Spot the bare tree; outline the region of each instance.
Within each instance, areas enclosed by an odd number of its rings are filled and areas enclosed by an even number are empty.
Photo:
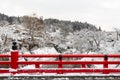
[[[34,47],[35,41],[35,37],[43,37],[44,35],[44,23],[42,19],[43,18],[37,18],[37,17],[33,15],[34,16],[23,16],[23,23],[26,28],[28,28],[28,30],[31,40],[29,46],[29,50],[33,49],[31,48]]]

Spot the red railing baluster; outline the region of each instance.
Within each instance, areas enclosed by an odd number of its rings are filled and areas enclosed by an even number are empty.
[[[82,64],[82,68],[85,68],[87,66],[84,64]]]
[[[62,69],[62,54],[59,54],[58,56],[59,60],[58,67],[60,69]],[[62,74],[64,73],[60,71],[62,70],[58,70],[57,72],[58,74]]]
[[[39,65],[40,64],[35,64],[35,68],[40,68]]]
[[[104,62],[104,68],[108,68],[108,55],[104,55],[104,60],[105,64]]]
[[[62,54],[60,54],[59,56],[58,54],[59,60],[58,68],[62,68]]]
[[[104,55],[104,65],[103,63],[104,68],[108,68],[108,55]],[[103,71],[104,74],[108,74],[109,72],[106,70]]]

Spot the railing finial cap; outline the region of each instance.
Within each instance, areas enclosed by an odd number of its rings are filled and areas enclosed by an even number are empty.
[[[17,50],[17,43],[15,41],[11,44],[13,44],[12,49],[13,50]]]

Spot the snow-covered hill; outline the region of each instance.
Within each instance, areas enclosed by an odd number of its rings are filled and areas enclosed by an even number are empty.
[[[114,53],[119,53],[120,51],[120,37],[118,31],[109,32],[101,31],[92,31],[87,29],[79,30],[81,31],[70,32],[66,35],[62,34],[62,33],[61,29],[57,28],[54,32],[49,32],[49,30],[46,30],[44,36],[44,37],[39,36],[35,36],[34,39],[34,45],[31,50],[33,50],[46,47],[51,47],[55,48],[58,52],[67,53],[86,53],[91,52],[107,54]],[[0,26],[0,40],[2,51],[0,48],[0,52],[8,52],[11,47],[11,44],[13,40],[16,40],[18,44],[19,49],[20,51],[24,48],[31,52],[29,48],[28,48],[31,43],[31,35],[29,33],[29,29],[25,27],[21,24],[16,24],[12,25],[7,24]],[[6,49],[4,50],[3,47],[8,49]],[[33,31],[36,32],[37,30]],[[35,35],[37,35],[36,33]]]

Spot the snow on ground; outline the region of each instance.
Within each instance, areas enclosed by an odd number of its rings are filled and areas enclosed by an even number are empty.
[[[31,51],[36,54],[54,54],[59,53],[54,49],[56,48],[50,47],[46,47],[44,48],[40,48],[36,50]]]
[[[40,48],[36,50],[33,50],[32,53],[35,54],[60,54],[52,47],[47,47],[43,48]],[[29,58],[29,61],[52,61],[56,59],[57,58]],[[35,65],[27,65],[29,66],[25,66],[20,69],[35,69]],[[24,60],[23,58],[19,61],[23,60],[22,61]],[[25,52],[29,54],[31,53],[27,52]],[[40,66],[42,66],[41,64]]]
[[[54,49],[56,48],[50,47],[46,47],[44,48],[40,48],[36,50],[31,51],[35,54],[60,54]],[[45,60],[50,61],[56,59],[54,58],[42,58],[39,60],[43,60],[44,61]]]
[[[70,76],[75,77],[90,77],[90,76],[94,77],[98,76],[96,77],[103,77],[101,76],[106,77],[119,77],[120,75],[120,74],[111,73],[109,74],[93,73],[66,73],[62,74],[52,73],[53,74],[49,73],[43,73],[29,74],[27,73],[15,74],[14,75],[9,73],[4,73],[0,75],[0,77],[7,77],[5,76],[10,77],[32,77],[30,76],[35,77],[46,77],[44,76],[49,77],[61,77],[59,76],[63,77],[67,77],[65,76],[70,77]]]

